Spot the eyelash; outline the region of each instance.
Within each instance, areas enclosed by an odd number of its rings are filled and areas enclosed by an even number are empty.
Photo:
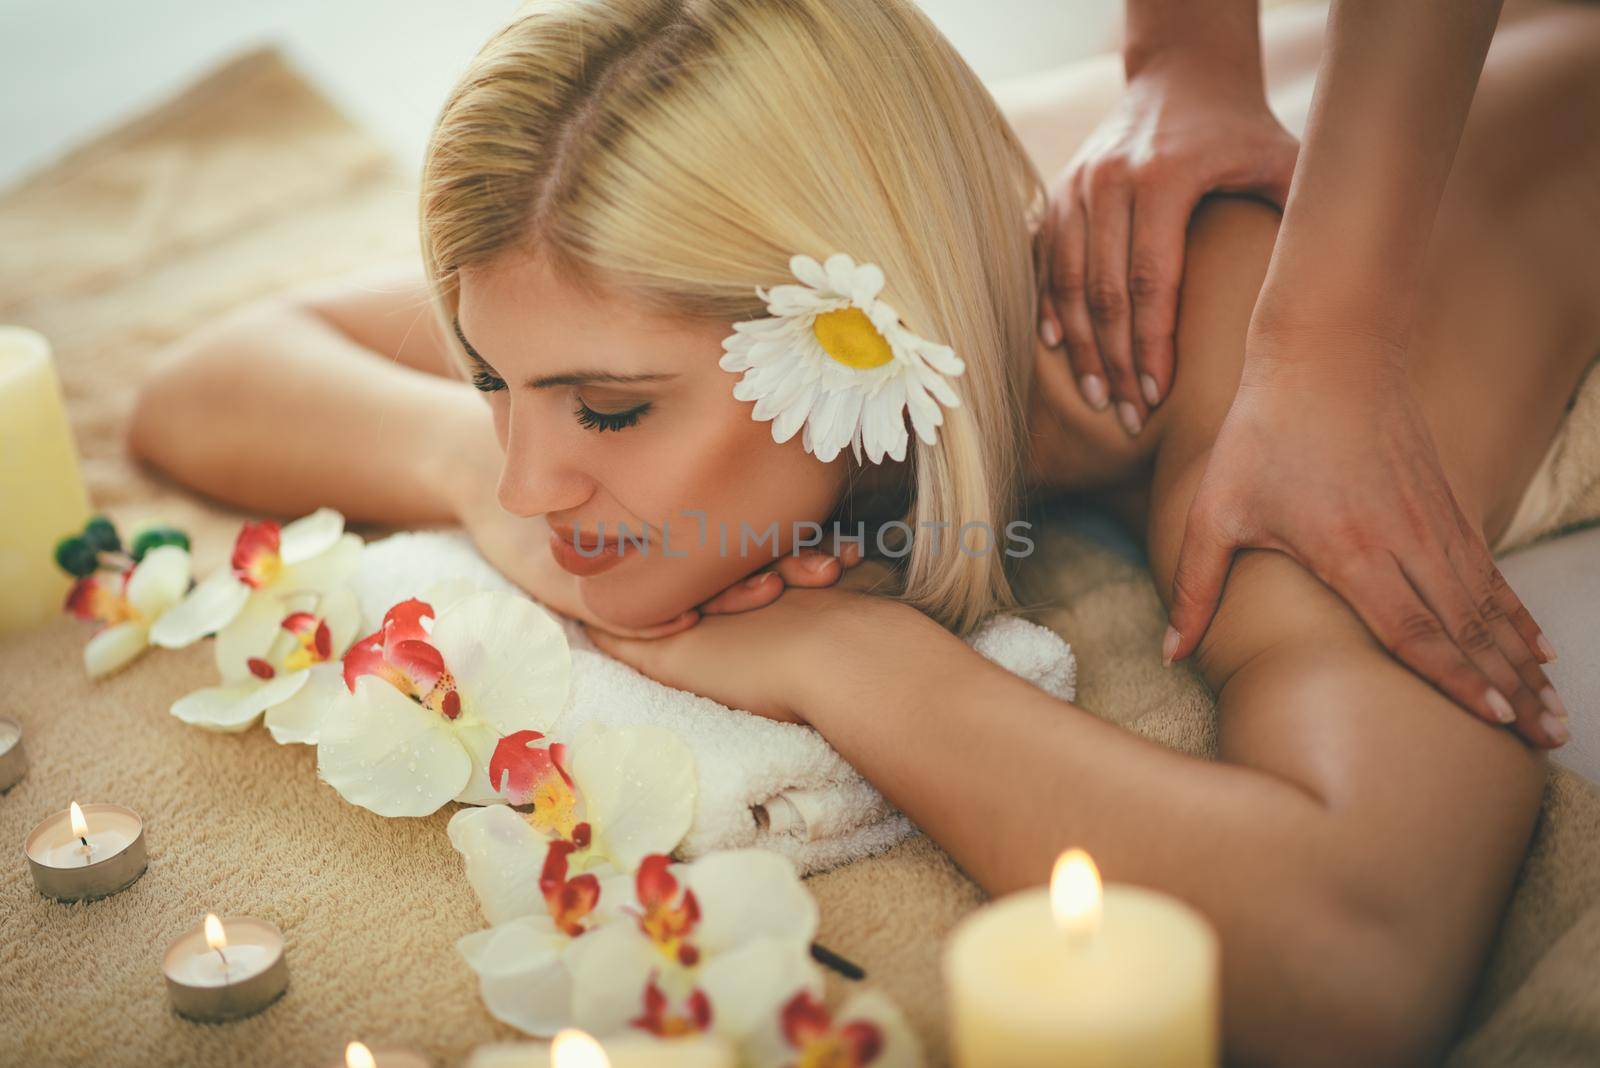
[[[594,411],[580,400],[574,413],[580,425],[601,433],[608,431],[620,431],[635,426],[643,415],[650,409],[651,405],[646,403],[625,411],[612,413]]]
[[[650,408],[650,404],[646,403],[622,412],[601,412],[590,408],[580,400],[574,413],[580,425],[600,433],[607,431],[619,431],[633,427]],[[483,393],[495,393],[507,388],[503,379],[483,369],[473,371],[472,380],[473,387]]]

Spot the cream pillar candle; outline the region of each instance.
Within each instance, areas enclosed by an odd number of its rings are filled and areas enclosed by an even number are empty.
[[[36,332],[19,327],[0,326],[0,516],[0,634],[40,624],[59,613],[71,579],[54,564],[53,551],[57,540],[82,528],[90,511],[47,340]]]
[[[1075,849],[1059,859],[1049,888],[1012,894],[984,907],[961,923],[953,933],[944,960],[953,1056],[961,1068],[1210,1068],[1218,1063],[1218,947],[1213,929],[1192,909],[1165,894],[1129,886],[1102,886],[1091,859]]]

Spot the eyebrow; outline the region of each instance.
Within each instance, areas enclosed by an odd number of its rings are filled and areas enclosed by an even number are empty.
[[[529,378],[524,384],[527,388],[535,389],[592,384],[626,384],[657,381],[674,378],[675,374],[655,373],[621,374],[613,372],[596,370],[566,372]],[[456,337],[469,357],[487,371],[493,373],[493,368],[473,347],[464,334],[457,318],[451,320]]]

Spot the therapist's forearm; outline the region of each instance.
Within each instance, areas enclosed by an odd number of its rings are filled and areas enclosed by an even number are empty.
[[[1332,0],[1324,56],[1281,231],[1256,312],[1256,326],[1282,324],[1349,329],[1383,337],[1403,352],[1428,242],[1498,16],[1502,0]]]
[[[1203,3],[1192,0],[1127,0],[1124,54],[1125,71],[1130,81],[1152,66],[1172,64],[1205,68],[1210,72],[1240,77],[1259,83],[1262,79],[1258,21],[1258,0],[1219,0]]]

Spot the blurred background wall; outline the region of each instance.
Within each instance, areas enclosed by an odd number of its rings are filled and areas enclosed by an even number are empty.
[[[47,164],[68,149],[172,93],[234,52],[275,42],[350,116],[386,141],[409,171],[419,167],[426,136],[444,95],[471,54],[518,5],[512,0],[37,0],[0,0],[0,188]],[[1115,39],[1120,23],[1121,0],[917,0],[986,81],[1032,71],[1105,50]]]

